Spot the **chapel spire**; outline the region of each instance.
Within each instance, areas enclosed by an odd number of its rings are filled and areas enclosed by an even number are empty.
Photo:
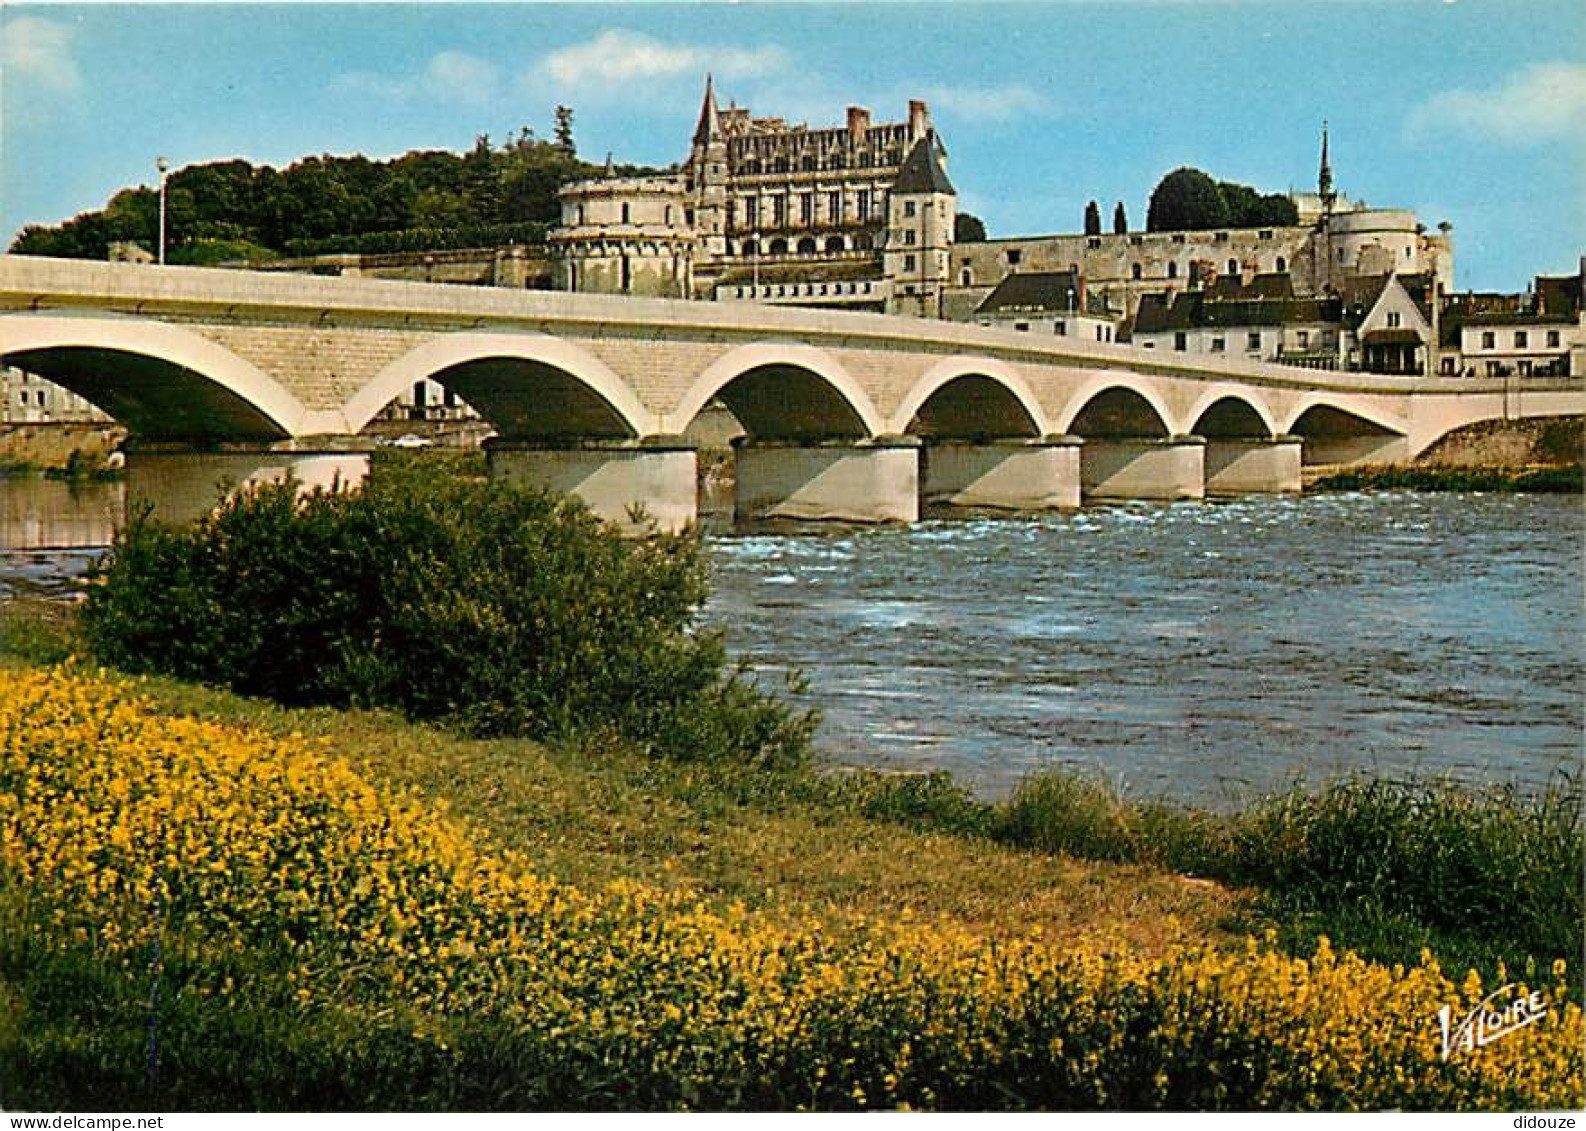
[[[713,88],[712,76],[708,73],[703,103],[693,140],[697,144],[706,144],[721,137],[721,128]]]
[[[1318,193],[1325,213],[1331,213],[1336,199],[1329,157],[1328,134],[1328,125],[1325,119],[1322,128],[1322,139],[1318,186]]]

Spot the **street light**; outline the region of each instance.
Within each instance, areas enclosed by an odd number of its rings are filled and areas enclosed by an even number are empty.
[[[158,246],[158,264],[164,266],[166,261],[166,178],[170,163],[161,155],[157,160],[156,165],[160,176],[159,191],[159,223]]]

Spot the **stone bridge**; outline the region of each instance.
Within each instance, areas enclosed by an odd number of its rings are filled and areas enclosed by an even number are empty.
[[[0,256],[0,358],[89,398],[129,428],[128,485],[155,495],[199,491],[212,502],[216,483],[293,473],[308,483],[362,478],[372,441],[363,431],[391,400],[425,378],[452,389],[496,429],[487,445],[492,473],[579,493],[601,514],[622,521],[636,504],[669,529],[696,517],[696,453],[686,433],[707,404],[724,403],[744,429],[735,446],[738,515],[913,521],[923,502],[1020,509],[1078,506],[1082,499],[1175,498],[1300,488],[1301,466],[1410,459],[1450,430],[1480,420],[1582,413],[1586,389],[1566,378],[1518,382],[1337,373],[876,315],[743,305]]]

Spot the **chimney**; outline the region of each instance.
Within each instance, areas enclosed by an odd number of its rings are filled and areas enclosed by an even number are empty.
[[[847,110],[847,124],[851,142],[857,143],[863,140],[863,136],[870,129],[870,115],[868,110],[857,106],[849,106]]]
[[[930,125],[928,112],[925,101],[919,100],[910,100],[909,107],[908,135],[911,143],[918,140],[926,135]]]

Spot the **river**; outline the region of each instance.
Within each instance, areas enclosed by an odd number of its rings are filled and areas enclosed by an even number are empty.
[[[1036,518],[935,521],[904,527],[708,537],[714,591],[701,619],[725,630],[731,651],[768,678],[801,669],[823,718],[818,745],[837,761],[907,770],[946,769],[985,796],[1001,796],[1030,771],[1055,765],[1099,773],[1137,794],[1223,807],[1256,792],[1355,771],[1390,777],[1441,775],[1535,787],[1583,763],[1583,512],[1579,496],[1345,493],[1244,499],[1223,503],[1107,507]],[[0,601],[14,593],[69,593],[96,550],[0,550]],[[33,524],[76,533],[104,513],[107,487],[68,493],[59,484],[34,486]],[[0,535],[24,530],[15,502]]]

